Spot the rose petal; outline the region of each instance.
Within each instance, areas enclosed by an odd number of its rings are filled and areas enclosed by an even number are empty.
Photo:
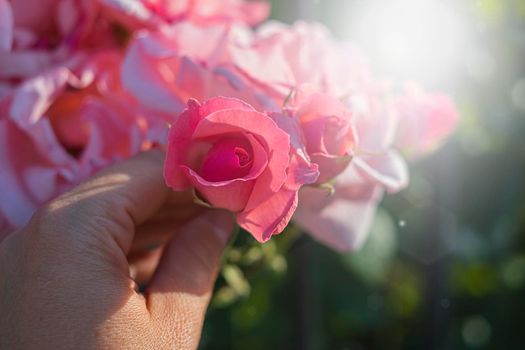
[[[353,158],[349,155],[340,157],[336,156],[326,155],[328,154],[313,153],[315,154],[310,154],[311,162],[318,165],[319,172],[319,176],[316,183],[324,183],[329,181],[335,177],[340,174],[348,167],[351,162]]]
[[[0,0],[0,52],[9,52],[11,49],[13,41],[13,28],[14,24],[13,20],[13,16],[10,4],[5,0]]]
[[[256,111],[252,106],[241,100],[234,98],[226,98],[220,97],[218,98],[212,98],[203,103],[201,107],[201,112],[204,117],[206,117],[211,114],[218,111],[223,110],[227,110],[236,109],[248,111]]]
[[[291,148],[291,158],[290,165],[287,171],[288,175],[287,183],[286,184],[289,189],[293,188],[298,190],[302,185],[315,183],[319,175],[319,170],[317,164],[312,164],[304,146],[303,137],[299,124],[296,118],[286,113],[271,113],[270,115],[279,127],[289,135]]]
[[[145,5],[144,1],[138,0],[100,0],[102,5],[104,6],[109,16],[115,17],[118,20],[125,25],[135,28],[142,24],[152,24],[156,20],[160,22],[160,18],[157,18]]]
[[[85,167],[85,172],[89,174],[103,166],[106,166],[115,161],[128,158],[137,153],[141,150],[141,144],[142,136],[136,121],[125,109],[115,105],[110,104],[109,101],[103,101],[93,98],[86,100],[79,111],[81,117],[90,125],[90,137],[87,143],[80,159],[81,167]]]
[[[260,242],[265,242],[269,240],[271,236],[282,232],[289,222],[298,204],[297,191],[282,189],[260,204],[251,210],[242,212],[237,215],[237,221],[240,226],[249,232]]]
[[[58,68],[43,74],[37,77],[27,81],[16,90],[14,95],[9,114],[13,120],[23,127],[28,127],[36,122],[44,116],[45,112],[49,107],[54,97],[64,89],[70,77],[70,71],[63,68]]]
[[[215,207],[222,208],[235,212],[243,210],[246,204],[254,186],[255,180],[237,179],[225,182],[210,182],[205,180],[190,168],[182,166],[183,170],[190,179],[193,185],[204,198],[209,203]]]
[[[26,51],[18,51],[6,53],[0,52],[0,78],[28,78],[43,71],[59,59],[54,53],[42,50],[28,50]]]
[[[414,159],[426,154],[434,150],[453,132],[457,125],[459,118],[459,114],[454,103],[450,97],[439,93],[428,93],[419,86],[415,84],[408,84],[405,88],[405,94],[396,98],[395,103],[400,122],[396,141],[396,145],[410,157]]]
[[[343,252],[359,249],[365,241],[374,217],[378,203],[381,198],[381,191],[376,187],[367,192],[367,196],[353,200],[338,197],[336,192],[334,198],[330,198],[326,190],[312,187],[305,187],[300,191],[299,202],[300,204],[294,215],[293,220],[307,231],[312,237],[335,250]],[[325,204],[319,207],[319,203]]]
[[[342,116],[348,113],[343,103],[329,94],[323,93],[313,93],[303,100],[301,102],[299,108],[296,113],[302,122],[307,122],[316,119],[320,116]]]
[[[121,73],[123,85],[147,107],[167,113],[174,113],[182,111],[184,107],[183,102],[174,97],[173,89],[165,80],[158,68],[157,61],[168,55],[172,51],[162,47],[159,42],[144,33],[140,33],[130,46],[121,67]]]
[[[35,166],[41,165],[50,169],[54,168],[52,164],[46,163],[45,159],[39,157],[34,151],[32,141],[13,124],[6,120],[0,120],[0,164],[2,164],[2,171],[0,171],[0,188],[2,188],[2,200],[0,200],[0,212],[13,227],[20,227],[24,225],[38,206],[37,200],[28,192],[24,182],[24,177],[20,175],[20,168],[28,164]],[[38,182],[31,185],[44,188],[48,192],[54,193],[56,190],[55,183],[48,183],[49,176],[39,177],[34,176],[30,178]],[[17,149],[17,156],[11,151]]]
[[[362,155],[355,157],[352,164],[360,175],[368,182],[382,185],[388,192],[396,192],[402,189],[408,185],[409,179],[408,169],[405,160],[395,151],[390,151],[379,155]]]
[[[188,179],[185,172],[182,170],[181,165],[185,164],[185,157],[191,145],[193,133],[198,124],[203,117],[200,112],[200,104],[195,99],[188,101],[188,108],[179,116],[171,127],[168,138],[168,146],[166,152],[166,157],[164,171],[164,177],[168,186],[177,191],[183,190],[191,188],[191,183]]]

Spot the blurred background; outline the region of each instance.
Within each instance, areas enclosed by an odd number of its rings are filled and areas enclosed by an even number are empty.
[[[386,196],[364,250],[341,256],[293,230],[262,246],[255,244],[248,234],[240,234],[227,256],[203,333],[202,349],[368,349],[523,349],[525,317],[525,0],[273,0],[272,18],[291,23],[298,19],[320,21],[332,29],[337,37],[353,41],[367,53],[373,73],[400,81],[414,79],[432,90],[439,90],[453,95],[463,117],[458,131],[438,153],[411,165],[411,185],[399,194]]]

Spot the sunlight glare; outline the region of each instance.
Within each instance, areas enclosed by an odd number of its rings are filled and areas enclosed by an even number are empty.
[[[465,35],[465,28],[459,16],[445,2],[436,0],[393,0],[388,2],[380,1],[369,2],[364,9],[356,28],[356,39],[371,49],[370,53],[392,73],[417,76],[429,76],[437,79],[443,74],[447,74],[461,59],[461,50],[464,45]]]

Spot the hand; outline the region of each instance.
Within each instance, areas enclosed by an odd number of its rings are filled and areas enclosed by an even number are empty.
[[[163,154],[153,150],[111,167],[40,209],[25,228],[4,240],[0,247],[0,349],[195,349],[198,345],[204,316],[212,291],[222,253],[233,227],[231,215],[221,211],[207,211],[192,204],[191,194],[175,194],[164,185],[162,174]],[[147,284],[144,294],[139,293],[136,280]]]

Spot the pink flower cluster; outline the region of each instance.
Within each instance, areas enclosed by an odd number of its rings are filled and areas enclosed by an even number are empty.
[[[408,184],[408,170],[403,154],[412,159],[434,150],[453,130],[459,118],[452,100],[445,95],[427,92],[412,82],[397,90],[370,74],[365,58],[354,46],[336,41],[322,25],[299,22],[291,26],[271,21],[261,24],[269,14],[269,5],[260,1],[226,0],[40,0],[37,6],[29,0],[0,0],[0,240],[24,224],[38,207],[108,165],[153,147],[166,147],[165,180],[173,190],[193,189],[197,201],[236,212],[238,223],[262,243],[280,232],[293,220],[320,241],[338,250],[356,249],[363,243],[384,192],[397,192]]]

